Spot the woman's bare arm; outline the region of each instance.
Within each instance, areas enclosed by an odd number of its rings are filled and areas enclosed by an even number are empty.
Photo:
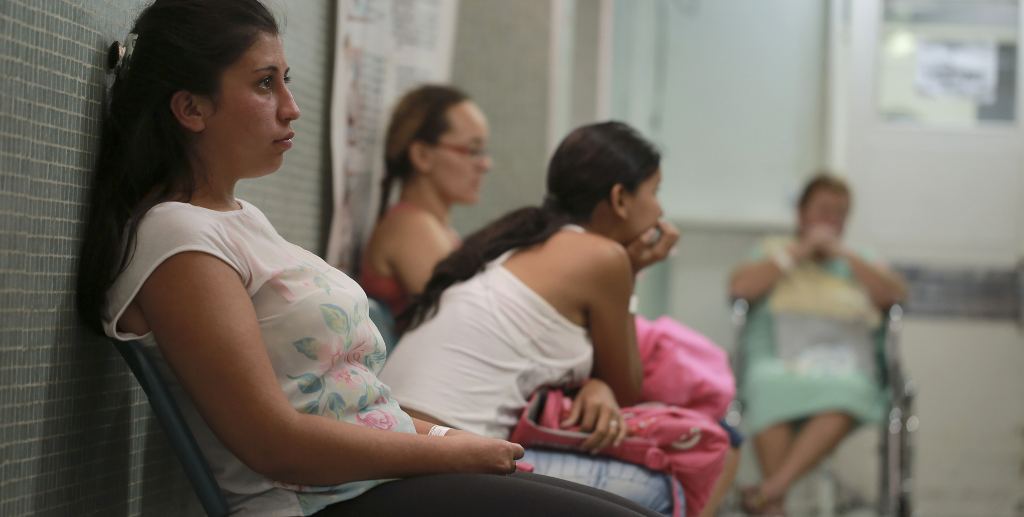
[[[205,253],[187,252],[172,257],[160,265],[146,281],[136,299],[168,363],[205,420],[220,440],[250,468],[272,479],[296,484],[329,485],[358,480],[388,478],[451,471],[508,473],[514,468],[513,459],[522,449],[506,442],[474,437],[446,440],[412,434],[381,431],[299,412],[292,407],[281,390],[263,344],[254,308],[238,274],[222,261]]]
[[[734,270],[730,278],[729,292],[731,297],[752,300],[759,299],[772,289],[777,282],[784,276],[784,272],[775,261],[771,258],[742,264]]]
[[[903,281],[894,273],[885,266],[866,261],[856,254],[844,249],[840,253],[847,261],[855,277],[866,289],[872,301],[878,308],[885,309],[904,300],[906,296],[906,287]]]
[[[623,406],[634,405],[640,401],[643,381],[643,370],[636,342],[635,322],[628,306],[634,284],[632,264],[624,247],[609,240],[593,243],[587,251],[587,264],[583,271],[589,278],[583,281],[589,288],[587,315],[587,325],[594,348],[593,376],[604,381],[612,389],[619,404]]]

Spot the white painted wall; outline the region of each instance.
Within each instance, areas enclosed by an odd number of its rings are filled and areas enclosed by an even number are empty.
[[[511,2],[504,0],[470,0],[459,5],[452,69],[453,82],[472,97],[489,119],[491,134],[489,146],[494,162],[493,170],[484,177],[480,202],[472,206],[457,206],[453,213],[453,226],[465,236],[507,212],[525,205],[538,204],[543,197],[548,148],[547,132],[550,122],[552,38],[559,35],[552,30],[552,8],[550,2]]]
[[[907,321],[904,336],[904,357],[920,390],[917,406],[921,427],[917,437],[916,480],[918,515],[945,517],[975,515],[1015,517],[1024,514],[1024,406],[1021,402],[1024,386],[1020,372],[1024,364],[1024,342],[1019,328],[1009,322],[967,321],[942,321],[918,318]],[[856,463],[851,456],[846,463]]]
[[[612,50],[611,116],[631,123],[661,147],[663,177],[660,198],[667,215],[684,232],[678,254],[668,266],[651,270],[640,281],[641,312],[650,316],[668,312],[720,341],[730,335],[725,286],[729,270],[766,233],[787,232],[792,220],[792,204],[801,182],[822,164],[826,17],[824,3],[799,0],[756,2],[748,0],[685,1],[648,1],[614,0]]]
[[[678,220],[717,221],[727,220],[788,222],[794,189],[821,163],[825,38],[825,3],[802,0],[778,0],[770,2],[743,0],[637,2],[617,0],[615,13],[612,115],[634,124],[661,145],[664,151],[662,201],[671,217]]]
[[[556,0],[523,2],[502,0],[472,0],[460,4],[453,57],[453,82],[473,97],[489,119],[491,134],[490,148],[495,165],[484,181],[480,202],[473,206],[457,206],[453,212],[453,225],[464,236],[511,210],[541,203],[544,192],[548,158],[559,140],[576,125],[592,122],[597,116],[602,88],[598,77],[602,70],[597,60],[601,54],[604,0]]]

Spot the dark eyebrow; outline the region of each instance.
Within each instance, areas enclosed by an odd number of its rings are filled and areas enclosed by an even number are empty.
[[[279,71],[279,68],[275,65],[271,65],[264,67],[253,70],[254,73],[264,72],[268,71],[275,72]],[[290,73],[290,67],[285,70],[284,74],[287,75]]]

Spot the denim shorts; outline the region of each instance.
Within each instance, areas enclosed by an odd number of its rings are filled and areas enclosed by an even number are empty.
[[[673,509],[673,489],[678,495],[680,502],[684,502],[682,488],[676,480],[667,474],[651,470],[641,466],[610,458],[566,451],[539,449],[526,449],[524,460],[534,465],[536,473],[571,481],[607,491],[623,497],[652,510],[670,516]]]

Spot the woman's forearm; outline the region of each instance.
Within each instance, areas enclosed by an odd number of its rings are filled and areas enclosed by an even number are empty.
[[[729,290],[732,297],[753,300],[759,299],[772,289],[785,272],[774,260],[766,259],[749,263],[740,266],[732,273]]]
[[[614,390],[616,397],[620,404],[624,406],[633,405],[639,403],[642,397],[643,375],[643,365],[640,359],[636,341],[636,329],[635,318],[632,314],[627,319],[627,335],[633,337],[631,344],[630,342],[631,349],[635,352],[628,355],[626,367],[628,374],[624,383],[618,389]]]
[[[841,255],[847,260],[856,279],[865,287],[873,303],[878,307],[884,309],[905,299],[906,295],[906,288],[902,280],[892,273],[884,268],[866,261],[854,253],[844,250]]]
[[[458,456],[447,441],[440,437],[379,430],[313,415],[300,414],[291,422],[276,430],[274,443],[268,443],[265,458],[250,467],[276,481],[305,485],[332,485],[362,480],[393,478],[459,470]],[[426,424],[427,431],[432,424],[421,422],[416,429]]]

